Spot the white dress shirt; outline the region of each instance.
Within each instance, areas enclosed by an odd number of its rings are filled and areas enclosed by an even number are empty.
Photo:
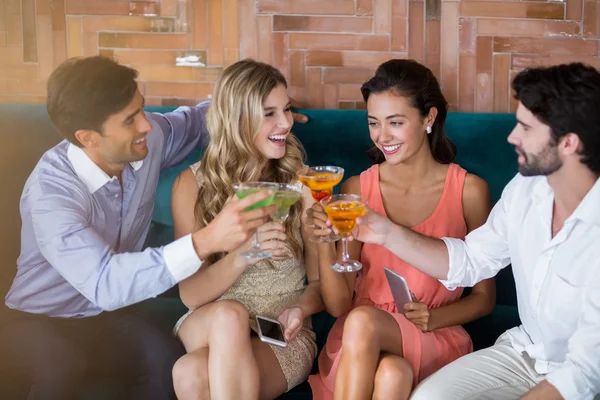
[[[518,307],[522,325],[508,331],[513,347],[520,352],[526,352],[534,360],[537,373],[546,374],[546,380],[557,388],[566,400],[593,399],[600,389],[600,180],[598,180],[573,213],[566,220],[562,229],[552,238],[551,229],[554,195],[545,177],[524,177],[518,174],[505,188],[501,198],[492,211],[485,225],[471,232],[463,241],[451,238],[443,238],[449,251],[450,267],[447,280],[440,281],[450,289],[460,286],[472,286],[485,279],[495,276],[499,270],[511,263],[516,284]]]

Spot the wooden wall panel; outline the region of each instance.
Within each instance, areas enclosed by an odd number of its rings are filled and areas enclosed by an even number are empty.
[[[392,58],[412,58],[427,65],[436,75],[453,110],[502,112],[515,109],[510,90],[510,81],[522,68],[580,60],[600,68],[600,8],[597,0],[536,1],[454,0],[254,0],[0,0],[0,101],[18,102],[45,101],[45,80],[51,70],[68,57],[98,54],[111,56],[140,70],[140,80],[149,104],[192,104],[208,97],[222,69],[241,58],[251,57],[276,65],[289,80],[290,92],[299,104],[311,107],[344,108],[365,108],[358,89],[380,63]]]

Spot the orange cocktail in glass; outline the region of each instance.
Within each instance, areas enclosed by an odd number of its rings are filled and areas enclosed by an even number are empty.
[[[335,186],[340,183],[344,175],[344,169],[336,166],[316,166],[312,167],[306,168],[298,174],[298,179],[311,190],[312,197],[318,202],[331,196]],[[340,236],[333,233],[326,236],[311,236],[309,240],[316,242],[330,242],[339,240]]]
[[[343,248],[342,259],[337,261],[331,268],[338,272],[356,272],[362,268],[362,264],[358,261],[349,258],[347,246],[348,238],[356,225],[356,219],[364,215],[366,211],[365,205],[361,200],[360,196],[353,194],[341,194],[332,196],[321,201],[326,213],[333,225],[342,237]]]
[[[344,168],[333,166],[318,166],[308,168],[302,171],[298,175],[298,179],[306,186],[310,189],[313,197],[316,201],[320,201],[332,195],[333,188],[340,183],[344,175]]]

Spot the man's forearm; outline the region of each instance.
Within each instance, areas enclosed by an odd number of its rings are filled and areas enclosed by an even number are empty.
[[[554,386],[547,381],[543,381],[538,384],[532,389],[524,395],[522,396],[520,400],[564,400],[563,396],[560,393]]]
[[[386,241],[384,245],[387,249],[403,260],[426,274],[438,279],[447,279],[449,267],[449,257],[448,250],[443,240],[423,235],[412,230],[395,224],[391,233],[387,235]]]

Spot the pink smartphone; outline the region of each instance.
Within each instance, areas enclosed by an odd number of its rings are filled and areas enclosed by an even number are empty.
[[[403,314],[404,310],[404,304],[412,302],[412,297],[409,290],[407,283],[404,277],[386,267],[384,269],[389,286],[394,299],[395,304],[398,312]]]

